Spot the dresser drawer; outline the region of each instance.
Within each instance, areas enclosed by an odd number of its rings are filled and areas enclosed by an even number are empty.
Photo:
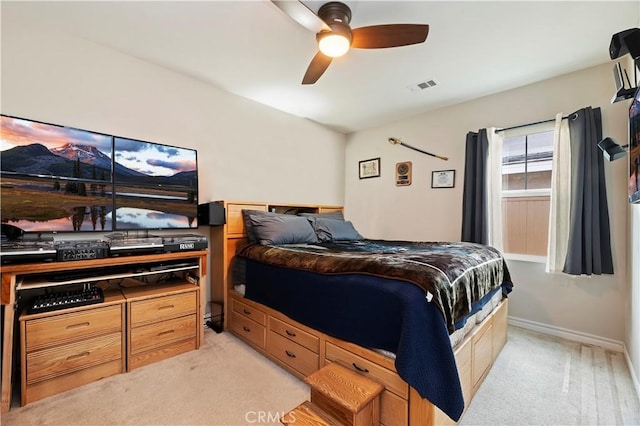
[[[381,366],[343,349],[327,341],[326,346],[326,359],[332,362],[337,362],[383,385],[388,390],[392,391],[404,399],[408,399],[408,384],[402,380],[396,372],[389,370]]]
[[[300,373],[305,377],[319,369],[319,356],[310,350],[288,339],[273,331],[269,331],[268,348],[268,353]]]
[[[196,313],[197,305],[197,296],[195,290],[185,293],[163,296],[131,302],[130,315],[131,313],[131,327],[135,327],[146,324]]]
[[[493,342],[492,333],[492,325],[489,320],[482,328],[479,332],[473,335],[472,340],[473,344],[472,351],[472,364],[471,369],[472,373],[473,395],[481,383],[483,378],[487,373],[493,361],[492,352],[492,346]]]
[[[255,205],[237,204],[228,204],[226,209],[227,217],[226,216],[227,224],[227,230],[228,234],[245,234],[244,223],[242,214],[242,210],[256,210],[265,211],[267,210],[266,205],[262,204]]]
[[[122,359],[119,359],[83,369],[56,377],[51,379],[37,382],[23,386],[21,398],[21,404],[24,405],[52,395],[58,394],[101,379],[124,372]]]
[[[129,353],[134,354],[156,347],[173,342],[190,338],[195,338],[196,334],[196,314],[164,321],[157,323],[131,329]]]
[[[470,403],[472,395],[472,363],[471,359],[472,347],[472,339],[468,338],[460,345],[459,345],[455,351],[455,356],[458,373],[465,403],[465,408]]]
[[[385,426],[406,425],[409,423],[408,416],[408,401],[385,389],[380,396],[380,423]]]
[[[230,329],[233,333],[259,348],[265,351],[266,341],[266,331],[265,327],[239,314],[234,310],[231,315],[231,322]]]
[[[116,332],[122,330],[122,314],[121,305],[114,305],[65,314],[48,316],[48,317],[26,321],[26,348],[27,352],[52,345],[58,345],[62,343],[86,338],[92,336]]]
[[[233,311],[260,324],[261,325],[266,326],[266,316],[263,312],[235,299],[232,299],[232,307]]]
[[[43,380],[122,358],[122,333],[113,333],[108,335],[88,339],[77,342],[32,352],[26,355],[27,370],[26,381],[30,384]]]
[[[503,299],[499,306],[495,309],[491,317],[493,328],[492,334],[493,334],[492,352],[495,357],[500,352],[506,343],[508,334],[507,328],[508,320],[507,322],[508,308],[507,310],[508,299]]]
[[[270,330],[292,341],[297,343],[318,354],[319,348],[319,338],[285,322],[272,317],[269,317],[269,326]]]
[[[176,342],[157,347],[134,354],[130,354],[127,360],[128,364],[128,371],[165,359],[196,349],[196,341],[194,337],[186,340]]]

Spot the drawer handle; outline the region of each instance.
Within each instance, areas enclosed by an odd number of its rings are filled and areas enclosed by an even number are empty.
[[[243,313],[247,315],[250,315],[251,313],[252,312],[246,309],[243,309]]]
[[[174,333],[174,330],[172,329],[170,330],[168,330],[158,333],[157,336],[160,336],[169,334]]]
[[[82,323],[75,324],[69,325],[65,328],[67,329],[72,329],[89,326],[90,324],[90,322],[84,322]]]
[[[293,353],[287,350],[285,350],[286,355],[290,357],[291,358],[296,358],[296,355]]]
[[[295,337],[296,335],[297,334],[288,330],[285,330],[286,334],[292,337]]]
[[[363,368],[359,366],[354,362],[352,364],[355,369],[361,372],[365,373],[369,373],[369,370],[365,368]]]
[[[174,307],[173,303],[172,305],[167,305],[159,307],[158,310],[173,309]]]
[[[79,354],[68,356],[67,359],[69,361],[80,358],[85,357],[90,355],[90,352],[86,351]]]
[[[250,332],[251,330],[249,327],[245,326],[243,326],[243,330],[247,332]]]

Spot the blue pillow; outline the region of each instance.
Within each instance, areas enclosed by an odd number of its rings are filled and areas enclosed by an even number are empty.
[[[247,229],[247,234],[256,242],[262,245],[289,244],[314,243],[318,242],[314,229],[306,218],[293,215],[281,214],[268,212],[258,211],[243,210],[246,225],[248,224],[250,229]]]
[[[339,241],[345,241],[360,240],[364,239],[355,229],[351,222],[342,220],[317,217],[308,217],[309,220],[320,242]]]
[[[338,210],[339,211],[335,211],[323,213],[298,213],[299,216],[303,216],[308,218],[312,217],[319,218],[324,218],[342,220],[344,221],[344,216],[342,211]]]
[[[258,241],[255,236],[253,230],[252,222],[248,219],[250,215],[272,215],[276,213],[271,213],[266,211],[258,210],[254,210],[242,209],[242,214],[245,230],[248,240],[252,243],[257,243]]]

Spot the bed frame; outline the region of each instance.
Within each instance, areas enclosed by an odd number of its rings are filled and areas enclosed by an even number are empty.
[[[236,251],[248,243],[242,217],[242,209],[248,209],[289,213],[307,212],[320,213],[342,211],[342,206],[311,205],[279,203],[232,201],[216,201],[225,209],[226,225],[211,227],[211,249],[213,266],[211,272],[212,298],[215,304],[222,304],[224,313],[224,328],[240,338],[259,352],[298,377],[303,378],[332,362],[337,362],[384,385],[385,389],[381,395],[380,414],[380,424],[389,426],[400,424],[413,426],[455,424],[450,418],[427,400],[423,398],[397,374],[393,360],[369,349],[335,338],[303,325],[268,307],[244,298],[234,290],[230,278],[230,262]],[[496,309],[481,323],[474,328],[454,350],[466,408],[507,340],[507,299],[504,299]]]

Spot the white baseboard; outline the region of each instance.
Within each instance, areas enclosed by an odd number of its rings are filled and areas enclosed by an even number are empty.
[[[610,350],[623,353],[627,364],[636,394],[640,401],[640,381],[634,370],[628,351],[624,342],[608,339],[593,335],[537,322],[513,317],[508,317],[508,324],[529,330],[582,343],[598,346]]]
[[[625,348],[624,353],[628,368],[630,372],[631,378],[639,400],[640,400],[640,381],[637,376],[633,367],[629,354],[625,344]]]
[[[576,331],[541,323],[509,316],[508,319],[508,324],[530,330],[578,342],[602,347],[606,349],[622,353],[626,353],[626,349],[623,342]]]

